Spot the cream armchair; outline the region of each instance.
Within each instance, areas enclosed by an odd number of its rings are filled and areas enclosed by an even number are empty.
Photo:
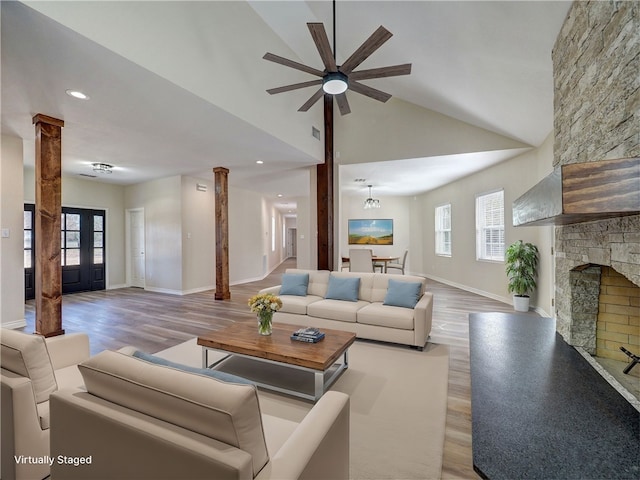
[[[59,388],[80,387],[84,384],[77,365],[89,358],[89,340],[86,334],[70,334],[47,338],[8,329],[0,329],[0,341],[1,423],[1,476],[3,480],[22,479],[42,479],[49,475],[49,463],[44,461],[49,455],[49,442],[50,438],[49,395]]]

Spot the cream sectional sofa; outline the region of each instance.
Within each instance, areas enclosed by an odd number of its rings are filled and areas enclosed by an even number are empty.
[[[299,423],[262,413],[256,388],[253,384],[224,382],[201,373],[184,370],[132,356],[124,351],[104,351],[79,365],[86,388],[59,390],[51,395],[51,456],[71,457],[68,462],[54,462],[51,468],[52,479],[213,479],[347,479],[349,475],[349,396],[339,392],[328,391]]]
[[[34,480],[46,478],[50,474],[49,464],[38,460],[50,457],[50,394],[59,389],[83,386],[83,381],[76,364],[88,359],[90,355],[89,339],[87,335],[80,333],[62,335],[48,338],[38,335],[2,328],[0,332],[0,372],[1,394],[0,408],[1,412],[1,478],[5,480]]]
[[[263,289],[259,293],[274,293],[282,299],[283,307],[274,314],[273,321],[297,325],[342,330],[353,332],[360,338],[404,344],[423,350],[430,333],[432,322],[433,294],[426,291],[426,278],[415,276],[374,273],[336,272],[295,269],[287,269],[284,275],[308,275],[308,283],[305,295],[296,295],[282,294],[280,285]],[[398,282],[420,283],[414,308],[389,304],[390,282],[396,287]],[[360,278],[356,301],[326,298],[331,277],[338,280]]]

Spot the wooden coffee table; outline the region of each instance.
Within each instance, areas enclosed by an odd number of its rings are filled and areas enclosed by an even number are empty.
[[[348,349],[355,340],[355,334],[338,330],[322,329],[326,337],[318,343],[307,343],[290,340],[291,333],[302,327],[285,324],[274,324],[272,336],[263,336],[258,334],[257,321],[235,322],[228,327],[198,337],[197,344],[203,347],[202,358],[204,368],[216,368],[245,377],[263,388],[311,400],[317,401],[348,367]],[[209,351],[220,351],[226,353],[224,357],[209,365],[208,356]]]

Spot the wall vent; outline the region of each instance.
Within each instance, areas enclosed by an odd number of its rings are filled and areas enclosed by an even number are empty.
[[[312,136],[319,140],[321,139],[320,132],[320,130],[313,126],[312,127]]]

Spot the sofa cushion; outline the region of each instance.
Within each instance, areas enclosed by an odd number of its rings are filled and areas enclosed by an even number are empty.
[[[207,368],[198,368],[174,362],[139,350],[137,350],[131,355],[135,357],[148,362],[173,368],[180,370],[211,377],[222,381],[240,384],[248,384],[252,385],[255,383],[242,377],[231,374],[225,372]]]
[[[358,297],[360,285],[360,278],[358,277],[349,278],[330,275],[327,291],[325,295],[325,299],[341,300],[345,301],[356,302],[358,301]]]
[[[426,279],[423,277],[408,275],[380,274],[374,274],[374,276],[371,295],[370,302],[383,302],[387,293],[389,281],[392,280],[400,282],[408,282],[421,283],[422,287],[420,292],[421,296],[424,292],[426,287]]]
[[[310,304],[307,308],[307,316],[354,323],[357,319],[356,314],[359,310],[369,303],[361,300],[354,302],[349,302],[341,300],[326,299]]]
[[[325,296],[327,289],[330,272],[325,270],[318,271],[314,270],[292,269],[287,269],[285,273],[305,273],[309,275],[309,282],[307,291],[307,295],[311,295],[321,297]]]
[[[48,401],[49,395],[58,389],[49,354],[44,337],[40,335],[30,334],[9,329],[1,329],[1,336],[0,361],[4,369],[9,370],[19,375],[30,378],[35,397],[36,403]]]
[[[282,307],[279,312],[296,314],[305,315],[307,314],[307,309],[310,304],[323,299],[322,297],[312,295],[308,295],[304,297],[289,295],[280,296],[282,303]]]
[[[383,304],[386,305],[409,308],[413,309],[420,299],[422,284],[415,282],[405,282],[389,279],[388,288]]]
[[[50,403],[47,399],[47,401],[36,404],[36,409],[38,414],[40,426],[41,430],[48,430],[50,427]]]
[[[81,373],[76,365],[70,365],[70,366],[55,370],[54,372],[57,384],[59,389],[68,388],[75,388],[84,389],[84,384]]]
[[[384,305],[378,301],[365,306],[357,312],[357,323],[386,327],[395,328],[405,330],[414,330],[414,314],[415,310],[402,307]]]
[[[306,296],[309,282],[309,273],[284,273],[282,276],[282,281],[279,295]]]
[[[79,365],[88,392],[105,400],[179,426],[226,443],[251,454],[254,477],[269,460],[264,434],[256,386],[228,383],[212,378],[151,363],[119,352],[103,351]]]

